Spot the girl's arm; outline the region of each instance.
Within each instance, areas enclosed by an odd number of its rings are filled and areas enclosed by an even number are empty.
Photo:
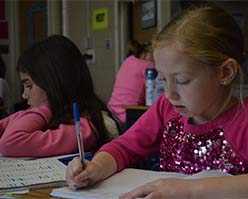
[[[9,122],[9,118],[5,118],[5,119],[0,120],[0,141],[1,139],[1,138]]]
[[[78,151],[77,142],[74,124],[68,125],[61,124],[57,129],[52,130],[48,129],[44,131],[43,129],[46,127],[51,118],[51,112],[48,106],[44,106],[30,109],[24,112],[21,117],[17,117],[12,120],[7,127],[0,141],[0,153],[5,156],[26,157],[40,157],[55,156],[65,154],[75,153]],[[83,134],[84,143],[85,151],[89,151],[96,146],[96,138],[92,131],[89,121],[83,118],[80,118],[80,123]]]
[[[12,115],[8,118],[1,121],[6,125],[4,131],[0,141],[0,152],[5,156],[26,156],[25,153],[29,151],[30,152],[37,150],[38,146],[34,148],[32,141],[37,142],[32,139],[33,132],[40,130],[46,126],[51,118],[51,114],[50,109],[46,105],[42,105],[42,106],[34,108],[26,109],[28,110],[18,112]],[[41,138],[40,142],[44,142],[45,140]],[[8,120],[8,123],[5,122]]]
[[[117,163],[117,171],[120,171],[125,168],[136,163],[141,160],[154,154],[154,153],[159,151],[160,142],[163,130],[164,130],[164,123],[166,123],[167,119],[175,116],[175,113],[173,109],[169,104],[167,99],[163,96],[161,96],[154,105],[151,106],[125,133],[109,143],[104,145],[100,150],[107,152],[113,156]]]
[[[99,152],[99,153],[95,155],[92,161],[86,161],[86,167],[83,171],[82,165],[79,159],[80,158],[74,158],[69,164],[67,168],[66,175],[66,179],[68,184],[71,189],[76,189],[84,187],[95,184],[95,183],[103,180],[115,173],[117,168],[116,162],[115,160],[109,153],[105,152]]]
[[[0,138],[1,138],[5,131],[5,130],[8,126],[8,125],[12,123],[12,121],[13,121],[18,118],[22,117],[22,116],[25,111],[20,111],[18,112],[17,112],[1,120],[0,121]]]
[[[196,179],[160,179],[146,184],[133,190],[128,193],[124,194],[119,198],[124,199],[133,199],[139,197],[146,197],[150,199],[157,199],[162,198],[160,199],[173,198],[188,198],[192,199],[196,198],[196,199],[200,198],[219,199],[233,199],[231,198],[239,199],[248,197],[248,174],[243,175],[223,177]]]

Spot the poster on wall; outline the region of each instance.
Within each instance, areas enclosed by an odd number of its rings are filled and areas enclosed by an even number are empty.
[[[48,28],[47,30],[48,24],[47,26],[48,21],[47,16],[47,4],[44,2],[34,2],[31,6],[28,11],[28,36],[29,46],[30,46],[34,43],[46,37],[47,37],[48,33]]]
[[[154,0],[145,0],[147,1],[142,1],[141,6],[141,28],[144,29],[145,29],[156,26],[156,20],[157,16],[156,9],[156,1]]]
[[[97,9],[93,10],[93,30],[100,30],[107,29],[108,27],[108,8],[104,8],[100,9]]]

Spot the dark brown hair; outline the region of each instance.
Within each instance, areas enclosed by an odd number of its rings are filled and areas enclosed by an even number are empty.
[[[29,74],[33,81],[46,92],[52,113],[52,118],[47,128],[56,129],[60,123],[68,124],[72,122],[73,116],[72,112],[73,102],[78,102],[79,114],[92,122],[94,126],[92,129],[95,133],[98,139],[99,148],[104,143],[108,141],[109,132],[107,130],[103,120],[102,109],[109,113],[104,103],[97,96],[94,91],[92,78],[89,70],[83,56],[79,50],[71,40],[61,35],[53,35],[35,44],[30,48],[25,51],[23,55],[19,59],[17,69],[19,72],[23,72]]]

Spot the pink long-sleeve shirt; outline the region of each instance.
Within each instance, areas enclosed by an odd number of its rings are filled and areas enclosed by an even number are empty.
[[[40,130],[45,128],[51,118],[51,112],[49,108],[45,103],[42,106],[21,111],[17,112],[6,118],[0,121],[0,152],[3,156],[26,157],[39,157],[54,156],[66,154],[76,153],[78,149],[74,123],[68,125],[60,124],[58,128],[53,130],[48,129],[46,130]],[[80,124],[83,134],[83,138],[85,151],[92,151],[96,145],[97,140],[93,133],[88,120],[81,117],[80,120]]]
[[[126,123],[126,113],[123,107],[125,105],[145,105],[145,86],[146,74],[145,72],[146,68],[154,68],[154,63],[150,61],[139,59],[132,55],[124,61],[119,70],[116,77],[115,84],[113,89],[112,96],[108,103],[108,107],[115,116],[119,119],[120,123]]]
[[[193,125],[188,122],[189,118],[182,116],[174,111],[173,107],[165,97],[161,96],[156,103],[149,108],[134,125],[121,136],[109,143],[103,146],[99,151],[104,151],[110,153],[115,159],[117,163],[117,170],[119,171],[142,159],[151,155],[155,152],[159,152],[160,156],[160,170],[180,172],[191,174],[202,170],[217,169],[234,174],[244,173],[248,173],[248,97],[244,101],[244,107],[239,103],[235,105],[218,117],[204,124],[198,125]]]

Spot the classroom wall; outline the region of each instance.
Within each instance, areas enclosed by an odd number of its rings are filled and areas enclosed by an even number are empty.
[[[109,0],[108,1],[86,0],[82,1],[78,0],[73,1],[61,0],[54,1],[52,0],[47,0],[47,17],[48,35],[55,34],[63,34],[73,40],[82,53],[87,53],[92,50],[95,52],[95,60],[88,63],[93,79],[96,92],[106,103],[111,96],[116,74],[127,53],[127,46],[129,28],[128,19],[128,11],[127,2],[123,1]],[[20,20],[19,13],[20,1],[6,1],[6,6],[7,16],[10,26],[10,33],[8,41],[6,41],[9,46],[9,54],[3,55],[9,67],[7,75],[7,79],[9,83],[13,94],[13,98],[15,103],[20,101],[22,89],[20,84],[19,77],[15,70],[16,63],[22,50],[22,41],[21,37],[22,33],[19,21]],[[103,8],[108,8],[108,28],[101,30],[92,30],[92,18],[94,10],[100,9]],[[171,12],[165,11],[166,15]],[[159,24],[162,21],[158,21]]]
[[[125,2],[112,0],[104,1],[96,0],[94,1],[87,0],[83,1],[67,1],[64,11],[67,10],[67,16],[66,20],[68,25],[64,34],[68,36],[76,43],[83,53],[87,53],[87,46],[95,50],[95,63],[90,63],[89,67],[93,77],[96,91],[102,99],[106,102],[108,101],[111,95],[116,73],[125,57],[126,53],[126,44],[128,40],[128,35],[122,35],[124,31],[127,34],[129,25],[127,20],[128,16],[124,16],[125,18],[124,22],[120,21],[121,13],[121,9],[124,9],[125,15],[127,14],[127,10],[124,5],[126,5]],[[170,21],[173,16],[182,11],[182,6],[181,1],[171,1],[157,0],[157,26],[155,32],[159,31]],[[246,13],[248,13],[248,2],[224,1],[219,1],[217,4],[227,10],[239,20],[246,36],[248,33],[248,17]],[[92,30],[92,17],[94,9],[108,8],[109,12],[109,27],[105,30],[98,30],[96,31]],[[245,37],[245,43],[248,47],[248,37]],[[243,94],[248,95],[248,90],[245,89]],[[110,41],[110,48],[106,47],[108,41]]]
[[[116,47],[116,33],[117,29],[116,24],[117,17],[115,11],[116,1],[68,1],[64,2],[63,7],[63,14],[64,24],[63,33],[74,41],[81,51],[85,54],[89,54],[93,51],[95,54],[94,61],[89,61],[88,64],[89,68],[94,80],[95,89],[100,98],[107,102],[111,95],[114,82],[115,78],[116,58],[118,55],[118,50]],[[93,30],[92,23],[93,17],[93,12],[98,9],[102,9],[103,8],[108,9],[108,28],[100,30]]]
[[[113,0],[105,2],[106,1],[65,1],[57,0],[59,1],[48,0],[47,3],[48,35],[55,34],[63,34],[71,38],[83,53],[87,53],[88,48],[95,50],[95,61],[88,64],[93,77],[96,91],[103,100],[107,102],[112,92],[112,87],[114,83],[115,75],[119,67],[119,63],[117,58],[119,58],[118,51],[116,48],[116,33],[118,29],[116,26],[116,19],[119,19],[115,15],[117,14],[116,9],[116,2]],[[21,101],[21,93],[22,91],[18,75],[15,69],[18,58],[20,56],[22,49],[22,39],[23,31],[20,31],[20,26],[19,21],[23,17],[19,18],[20,1],[5,1],[6,19],[9,24],[9,37],[4,40],[0,39],[0,44],[8,45],[8,52],[4,53],[3,57],[8,67],[6,78],[10,85],[14,103]],[[109,14],[109,26],[106,30],[92,31],[92,16],[93,10],[100,8],[108,8]]]
[[[7,46],[8,46],[8,52],[7,52],[2,55],[4,56],[7,67],[6,79],[9,84],[12,95],[13,102],[15,103],[15,102],[19,101],[21,94],[21,88],[20,83],[19,76],[16,71],[16,66],[17,60],[20,54],[20,38],[19,40],[20,34],[20,30],[18,21],[19,19],[19,15],[18,2],[16,1],[11,1],[5,0],[5,9],[6,17],[8,24],[8,38],[4,41],[1,38],[0,43],[4,42]]]
[[[115,80],[115,76],[120,66],[126,55],[127,51],[126,45],[128,40],[128,31],[129,31],[127,2],[123,1],[109,0],[76,0],[72,1],[64,0],[59,0],[55,1],[51,0],[47,0],[48,34],[63,34],[72,39],[81,51],[83,53],[88,53],[93,50],[95,53],[95,61],[88,63],[93,79],[96,92],[106,103],[109,100]],[[15,70],[15,66],[20,53],[20,34],[18,1],[7,1],[5,6],[6,8],[6,17],[9,23],[9,39],[5,41],[0,40],[0,44],[4,42],[9,46],[9,54],[4,54],[4,58],[9,66],[7,73],[7,79],[10,84],[15,103],[20,100],[21,88],[18,75]],[[180,1],[171,1],[157,0],[157,31],[159,31],[169,22],[173,15],[180,11],[181,7]],[[248,32],[247,2],[235,2],[231,3],[223,2],[219,2],[232,12],[242,19],[241,25],[242,25],[245,31],[246,36]],[[93,11],[102,8],[108,8],[108,28],[101,30],[92,30]],[[247,45],[248,42],[247,37],[245,37]]]

